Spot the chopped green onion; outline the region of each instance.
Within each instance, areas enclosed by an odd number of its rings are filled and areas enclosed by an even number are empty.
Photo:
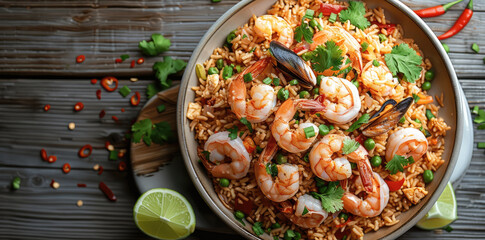
[[[329,128],[331,130],[333,130],[335,127],[332,125],[330,125]]]
[[[321,75],[317,75],[317,86],[320,86],[321,82],[325,76]]]
[[[305,134],[305,137],[308,138],[306,139],[311,138],[315,136],[315,131],[313,127],[314,126],[311,126],[303,129]]]
[[[485,123],[480,125],[476,128],[479,130],[484,130],[485,128]]]
[[[290,81],[289,80],[289,84],[293,86],[298,84],[298,80],[296,79],[294,79]]]
[[[485,149],[485,142],[480,142],[477,144],[477,148],[480,149]]]
[[[256,47],[253,47],[249,52],[249,53],[253,53],[255,51]]]
[[[481,52],[480,51],[478,44],[474,43],[472,45],[472,50],[476,52],[477,53]]]
[[[240,73],[241,71],[242,70],[240,65],[236,65],[238,66],[235,66],[237,73]],[[233,66],[232,66],[233,68],[235,67]],[[231,65],[233,65],[232,63]]]
[[[166,106],[163,104],[159,105],[157,107],[157,112],[160,113],[166,110]]]
[[[257,153],[261,153],[263,150],[264,149],[259,146],[256,146],[256,151]]]
[[[275,229],[279,228],[282,226],[277,222],[276,222],[270,226],[272,227],[270,228]]]
[[[242,38],[243,39],[247,38],[248,37],[245,33]]]
[[[251,82],[253,80],[252,73],[248,73],[243,76],[244,82],[248,83],[246,82]]]
[[[124,61],[130,57],[130,55],[126,54],[124,54],[120,56],[121,60]]]
[[[14,190],[18,190],[20,187],[21,180],[20,177],[16,177],[12,180],[11,185],[12,189]]]
[[[478,114],[479,108],[478,106],[474,106],[473,111],[472,109],[472,113],[477,114]]]
[[[426,114],[425,114],[428,120],[430,120],[436,117],[435,116],[431,111],[432,110],[428,109],[426,110]]]
[[[273,78],[273,85],[275,86],[279,86],[280,84],[280,79],[278,78]]]
[[[303,18],[313,19],[314,14],[314,10],[308,9],[307,9],[305,14]]]
[[[350,82],[357,88],[359,88],[359,84],[358,80],[354,80]]]
[[[302,216],[303,216],[309,212],[307,208],[306,207],[305,205],[303,212],[302,211]]]
[[[319,129],[319,134],[323,136],[327,135],[330,131],[329,127],[323,124],[322,124],[318,127]]]
[[[378,67],[380,66],[380,64],[378,60],[374,59],[373,62],[373,66]]]
[[[304,53],[301,55],[301,58],[306,61],[307,61],[311,59],[312,59],[313,55],[313,52],[309,51]]]
[[[386,35],[382,34],[377,35],[379,36],[379,39],[381,43],[387,40],[387,39]]]
[[[272,83],[272,79],[268,77],[264,79],[263,78],[262,82],[267,85],[270,85]]]
[[[222,0],[210,0],[214,3],[217,3],[221,1]]]
[[[351,168],[352,169],[356,169],[357,168],[357,164],[353,162],[350,162]]]
[[[305,155],[303,159],[304,161],[308,163],[309,161],[309,153],[305,154]]]
[[[289,91],[284,88],[282,88],[278,91],[277,95],[278,99],[282,101],[284,101],[288,99],[289,97]]]
[[[284,233],[284,240],[292,240],[296,235],[293,230],[289,229]]]
[[[276,157],[276,161],[278,164],[282,164],[287,163],[288,159],[287,156],[285,156],[280,153],[279,154],[278,153]]]
[[[230,78],[231,76],[232,78],[233,72],[233,68],[231,66],[227,65],[226,65],[223,70],[223,74],[222,75],[225,80]]]
[[[313,91],[314,94],[317,95],[319,94],[319,88],[314,88]]]
[[[318,23],[315,19],[312,19],[309,23],[310,26],[314,28],[315,27],[317,27]]]
[[[306,98],[310,96],[310,93],[309,92],[304,90],[305,91],[301,91],[299,94],[299,97],[302,98]]]
[[[450,52],[450,48],[449,47],[446,43],[442,43],[442,45],[446,53],[449,53]]]
[[[367,49],[369,45],[369,43],[365,42],[364,41],[361,45],[362,49],[362,52],[365,52]]]
[[[295,124],[298,125],[299,124],[299,120],[295,120]]]
[[[415,102],[418,102],[420,99],[421,98],[417,95],[413,93],[412,95]]]
[[[328,21],[332,23],[335,23],[337,19],[337,14],[336,14],[332,12],[330,16],[329,17]]]
[[[118,151],[114,150],[112,151],[110,151],[109,156],[109,160],[116,161],[114,160],[118,160]]]
[[[237,30],[233,30],[231,33],[230,32],[226,38],[226,43],[229,44],[233,44],[231,43],[236,37],[235,31]]]
[[[210,67],[208,70],[208,75],[218,74],[219,73],[218,69],[214,67]]]
[[[349,217],[348,214],[342,212],[337,216],[340,218],[344,220],[345,221],[347,221]]]
[[[242,212],[238,210],[234,212],[234,214],[235,218],[240,220],[244,218],[245,218],[245,214]]]
[[[126,86],[122,86],[124,87],[120,88],[119,93],[124,97],[128,96],[131,92],[131,89]]]

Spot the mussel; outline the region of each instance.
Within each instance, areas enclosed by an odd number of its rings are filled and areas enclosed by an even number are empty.
[[[306,88],[313,88],[316,84],[316,77],[311,67],[306,64],[304,60],[291,50],[281,43],[273,40],[270,44],[270,51],[275,60],[276,63],[272,63],[276,66],[275,67],[294,78],[299,80],[302,86]]]
[[[414,100],[412,97],[408,97],[397,104],[395,100],[389,100],[384,103],[379,111],[374,114],[370,119],[370,123],[363,127],[362,134],[368,137],[372,137],[380,135],[387,132],[397,125],[400,120],[406,113],[409,108],[412,104]],[[394,105],[390,110],[384,111],[388,104]]]

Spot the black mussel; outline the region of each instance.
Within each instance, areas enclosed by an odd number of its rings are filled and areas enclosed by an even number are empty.
[[[301,85],[306,88],[313,88],[316,84],[316,78],[311,67],[307,65],[303,59],[302,59],[295,53],[284,45],[276,41],[272,41],[270,44],[270,50],[272,55],[276,61],[275,67],[294,78],[298,79]]]
[[[409,97],[394,105],[394,107],[383,113],[382,112],[387,105],[392,104],[392,101],[386,101],[386,102],[377,113],[373,115],[369,124],[362,129],[362,134],[368,137],[372,137],[380,135],[387,132],[397,125],[400,120],[406,113],[409,108],[412,104],[414,100],[412,97]]]
[[[390,105],[394,106],[398,103],[393,99],[388,99],[390,100],[385,101],[379,110],[370,117],[370,122],[371,122],[375,119],[380,116],[380,115],[385,109],[388,105]]]

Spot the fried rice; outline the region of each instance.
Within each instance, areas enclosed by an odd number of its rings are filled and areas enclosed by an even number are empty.
[[[228,187],[219,186],[219,178],[212,178],[217,193],[220,199],[228,209],[233,210],[237,203],[251,202],[253,207],[249,214],[245,216],[245,220],[250,223],[261,222],[262,226],[271,236],[282,237],[288,229],[299,232],[304,239],[341,239],[344,235],[349,239],[361,239],[365,233],[398,223],[400,214],[410,209],[428,194],[423,177],[424,170],[436,171],[445,161],[441,158],[444,150],[444,137],[450,128],[438,114],[443,101],[443,96],[434,98],[439,105],[433,103],[423,104],[412,104],[406,113],[404,123],[400,123],[389,131],[373,138],[376,147],[368,151],[369,157],[378,156],[385,156],[388,137],[393,133],[404,128],[415,128],[427,133],[428,149],[423,157],[406,168],[404,172],[391,175],[384,164],[371,169],[385,179],[391,181],[398,181],[404,177],[404,183],[398,191],[389,191],[389,202],[380,215],[373,217],[361,217],[352,214],[349,221],[330,215],[318,228],[304,229],[294,224],[281,214],[277,204],[267,199],[262,193],[257,184],[253,166],[260,156],[259,151],[254,151],[251,156],[251,166],[247,175],[241,179],[231,180]],[[300,122],[312,122],[317,126],[321,124],[333,125],[332,133],[347,135],[353,139],[359,136],[359,130],[350,132],[345,131],[357,119],[365,113],[371,114],[380,109],[383,103],[391,98],[398,102],[408,97],[416,96],[425,97],[429,95],[421,87],[425,80],[425,73],[432,68],[431,62],[425,58],[412,39],[405,39],[402,27],[397,24],[391,33],[385,28],[380,28],[378,24],[388,24],[382,8],[370,9],[366,8],[365,16],[372,24],[362,31],[348,22],[337,21],[330,23],[328,15],[315,18],[321,26],[339,26],[346,30],[360,43],[366,42],[370,45],[362,54],[363,66],[375,59],[383,59],[385,54],[390,53],[393,47],[405,42],[423,58],[421,75],[414,83],[399,81],[394,94],[386,97],[370,94],[360,77],[358,88],[362,106],[358,115],[353,121],[342,125],[331,124],[323,118],[318,117],[313,113],[299,112]],[[196,97],[187,110],[187,117],[191,120],[190,127],[201,149],[211,135],[237,126],[239,130],[238,134],[241,139],[251,138],[260,149],[264,149],[271,134],[270,127],[275,117],[272,113],[264,122],[252,124],[253,132],[243,125],[232,111],[228,103],[228,86],[237,75],[237,71],[230,79],[224,79],[222,69],[219,73],[219,80],[215,83],[206,78],[199,77],[199,85],[191,89],[196,93]],[[202,64],[206,75],[209,68],[216,67],[216,60],[223,59],[225,65],[241,66],[242,70],[264,57],[269,57],[268,51],[271,39],[260,38],[255,32],[254,27],[257,16],[253,16],[245,25],[237,28],[234,32],[235,36],[230,45],[222,46],[214,50],[211,57]],[[313,9],[317,16],[322,2],[307,0],[278,0],[266,13],[284,18],[294,29],[299,26],[307,9]],[[297,165],[300,175],[299,191],[289,200],[294,203],[301,195],[317,190],[315,184],[315,176],[308,162],[303,159],[308,150],[301,153],[291,153],[283,151],[288,158],[288,163]],[[289,98],[297,99],[300,91],[304,90],[300,85],[288,85],[290,78],[281,71],[273,71],[269,77],[281,79],[280,86],[274,86],[275,92],[284,87],[289,91]],[[356,196],[365,190],[350,183],[349,189],[353,189]],[[324,3],[348,6],[347,2],[328,0]],[[429,120],[426,116],[426,110],[430,110],[436,117]],[[378,34],[384,34],[388,39],[381,42]],[[252,84],[261,84],[261,80],[255,79],[248,86]],[[358,176],[360,172],[354,169],[351,175]],[[270,228],[274,223],[280,223],[278,228]],[[278,100],[275,110],[284,102]],[[304,49],[296,54],[301,55],[308,51]],[[297,122],[293,120],[289,125],[298,126]]]

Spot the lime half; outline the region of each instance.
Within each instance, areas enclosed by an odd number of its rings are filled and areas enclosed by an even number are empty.
[[[134,220],[139,229],[149,236],[160,239],[178,239],[186,237],[192,233],[195,229],[195,214],[189,202],[182,195],[175,191],[163,188],[156,188],[148,191],[141,195],[134,206]]]
[[[454,191],[450,182],[449,182],[441,195],[438,200],[429,211],[416,225],[420,228],[427,230],[442,228],[448,225],[457,219],[457,205],[455,197]]]

